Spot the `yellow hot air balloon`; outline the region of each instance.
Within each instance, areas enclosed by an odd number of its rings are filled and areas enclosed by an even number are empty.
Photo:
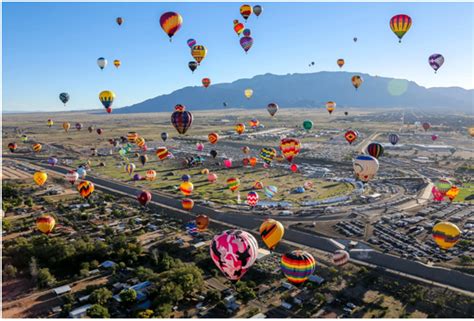
[[[42,171],[38,171],[34,173],[33,178],[36,184],[40,186],[44,185],[46,182],[48,177],[47,173],[46,173]]]
[[[104,90],[99,94],[99,98],[101,102],[106,109],[111,107],[116,96],[115,97],[115,93],[109,90]]]
[[[38,153],[39,152],[42,150],[42,145],[39,143],[37,143],[32,146],[34,152]]]
[[[65,132],[68,132],[69,128],[70,130],[71,124],[68,122],[64,122],[63,125],[63,130],[64,128]]]
[[[468,134],[469,133],[471,137],[474,137],[474,127],[470,127],[468,130]]]
[[[48,127],[52,127],[54,125],[54,121],[52,119],[48,119],[47,123]]]
[[[114,59],[114,63],[113,61],[115,67],[118,68],[120,67],[121,63],[121,61],[117,59],[115,61]]]
[[[336,104],[336,103],[332,101],[328,101],[326,104],[326,108],[330,115],[331,114],[333,114],[331,113],[335,110]]]
[[[461,233],[459,229],[455,224],[448,222],[440,222],[435,225],[432,230],[432,236],[435,242],[440,248],[444,249],[448,249],[454,246],[458,242]]]
[[[36,223],[37,229],[43,233],[48,234],[52,231],[55,225],[55,218],[49,215],[43,215],[39,217],[38,217],[36,221]]]
[[[195,45],[192,47],[191,54],[192,56],[198,64],[205,58],[207,54],[207,50],[204,46],[200,45]]]
[[[244,94],[247,99],[250,99],[253,95],[253,90],[249,88],[250,89],[245,89]]]
[[[245,20],[246,22],[248,18],[253,12],[253,10],[252,6],[248,5],[249,4],[245,4],[240,7],[240,13]]]
[[[284,229],[283,225],[279,222],[273,219],[266,219],[261,225],[259,231],[263,241],[267,246],[270,250],[274,250],[276,246],[281,240],[284,234]]]
[[[179,187],[180,191],[184,194],[182,195],[188,196],[192,194],[194,187],[192,183],[188,181],[181,183],[181,185]]]

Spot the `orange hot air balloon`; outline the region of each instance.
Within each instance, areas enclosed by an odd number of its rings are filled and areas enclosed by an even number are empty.
[[[246,22],[248,18],[253,12],[253,8],[249,5],[245,4],[240,7],[240,13],[245,20]]]
[[[36,226],[39,231],[45,234],[47,234],[51,233],[54,228],[55,224],[55,218],[49,215],[42,215],[36,219]]]
[[[345,63],[344,59],[339,59],[337,60],[337,64],[341,69]]]
[[[211,82],[210,78],[203,78],[202,81],[203,86],[206,88],[208,88],[211,83]]]
[[[179,14],[175,12],[165,12],[160,18],[160,24],[165,33],[169,36],[170,40],[171,41],[176,32],[181,28],[183,21],[183,19],[180,14]]]
[[[192,194],[194,187],[192,183],[188,181],[181,183],[179,187],[180,191],[184,194],[182,195],[188,196]]]
[[[358,136],[357,132],[352,130],[348,130],[345,134],[344,136],[348,143],[349,142],[351,144],[356,140]]]
[[[245,128],[245,124],[241,123],[240,123],[235,126],[235,130],[239,135],[243,133],[244,132],[246,127]]]
[[[250,159],[249,157],[249,162],[250,166],[254,167],[257,163],[257,158],[255,157],[251,157]]]
[[[234,30],[237,34],[239,37],[241,33],[242,33],[245,28],[245,26],[241,23],[237,21],[239,20],[234,20]]]
[[[191,210],[193,209],[194,205],[194,201],[192,199],[186,198],[182,200],[182,206],[184,210],[192,211]]]
[[[217,143],[219,139],[219,135],[217,133],[213,132],[208,135],[208,139],[211,144],[215,144]]]
[[[454,200],[459,193],[460,192],[459,188],[453,185],[446,193],[445,196],[449,198],[451,202]]]
[[[333,114],[331,113],[335,110],[336,104],[336,103],[332,101],[328,101],[326,104],[326,108],[330,115],[331,114]]]
[[[117,59],[116,58],[113,62],[114,66],[117,68],[119,68],[121,64],[121,61]]]
[[[39,152],[42,150],[42,145],[38,143],[34,144],[32,147],[34,152],[38,153]]]
[[[291,163],[296,156],[298,155],[301,149],[301,144],[299,140],[295,138],[284,138],[282,139],[281,139],[279,147],[283,155],[287,160],[287,161]]]
[[[156,171],[154,170],[147,170],[145,178],[146,180],[151,181],[155,180],[155,179],[157,175]]]
[[[203,231],[206,230],[209,224],[209,220],[208,216],[201,214],[202,215],[198,215],[195,220],[196,224],[197,227],[199,231]]]
[[[64,128],[65,132],[69,132],[67,131],[69,130],[71,125],[70,124],[69,122],[64,122],[63,125],[63,130]]]
[[[90,196],[93,192],[95,188],[93,183],[89,181],[85,180],[83,180],[78,184],[77,188],[81,196],[85,199],[89,198]]]
[[[33,179],[37,185],[41,186],[45,184],[47,180],[48,177],[47,173],[46,173],[42,171],[37,171],[39,172],[35,172],[33,176]]]

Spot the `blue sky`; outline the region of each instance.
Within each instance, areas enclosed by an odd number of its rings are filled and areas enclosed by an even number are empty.
[[[239,12],[240,3],[3,3],[3,109],[7,111],[52,111],[65,109],[57,95],[65,90],[71,97],[66,110],[102,108],[97,96],[100,91],[108,89],[116,93],[115,107],[122,107],[187,86],[199,85],[203,77],[210,77],[213,83],[228,82],[269,72],[279,74],[338,70],[336,60],[343,57],[347,63],[342,70],[408,79],[426,87],[449,86],[473,87],[473,3],[262,3],[264,10],[258,19],[253,14],[245,25],[252,30],[254,45],[246,56],[241,48],[231,22],[235,19],[243,20]],[[183,17],[183,26],[170,43],[167,36],[159,26],[159,16],[166,11],[178,11]],[[398,12],[412,16],[413,26],[400,43],[389,27],[389,19]],[[186,65],[192,60],[186,41],[191,37],[208,48],[208,55],[193,75]],[[442,53],[447,61],[435,76],[427,61],[431,53]],[[109,65],[102,72],[96,65],[97,58],[102,56],[108,59]],[[117,70],[112,64],[113,59],[120,59],[123,65]],[[121,28],[114,22],[119,15],[125,19]],[[310,61],[315,61],[316,67],[308,68]],[[358,43],[351,41],[354,36],[358,37]]]

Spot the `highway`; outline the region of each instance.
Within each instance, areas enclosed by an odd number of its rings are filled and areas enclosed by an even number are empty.
[[[438,267],[428,266],[414,261],[408,260],[391,255],[374,251],[371,251],[369,255],[357,255],[353,259],[391,271],[396,271],[404,275],[418,278],[430,283],[434,282],[453,289],[468,291],[470,295],[474,296],[474,276],[456,271]],[[251,231],[255,234],[265,217],[233,211],[228,211],[224,212],[200,205],[195,205],[193,212],[207,215],[213,221],[231,225]],[[338,248],[332,239],[307,233],[290,228],[285,231],[285,240],[313,248],[332,253]],[[90,175],[86,178],[97,185],[97,189],[105,189],[107,191],[116,191],[135,198],[142,189],[128,185],[108,180]],[[194,218],[194,214],[180,210],[181,206],[181,200],[157,192],[152,192],[152,200],[157,206],[161,206],[166,210],[171,210],[175,212],[179,212],[184,217]],[[45,164],[40,164],[33,158],[16,155],[4,155],[4,158],[19,159],[61,174],[66,174],[69,168],[59,166],[51,167]]]

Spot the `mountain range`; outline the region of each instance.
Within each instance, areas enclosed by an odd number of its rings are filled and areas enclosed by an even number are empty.
[[[222,109],[225,101],[228,108],[260,108],[274,101],[281,107],[289,108],[296,107],[323,107],[327,101],[336,101],[337,107],[392,108],[406,108],[455,110],[461,112],[474,113],[474,89],[469,90],[458,87],[446,87],[426,88],[408,80],[374,76],[362,73],[336,72],[318,72],[312,73],[279,75],[271,74],[258,75],[250,79],[240,79],[230,83],[211,84],[207,89],[202,86],[192,86],[179,89],[169,94],[158,96],[130,106],[115,109],[113,113],[134,113],[172,111],[175,104],[184,104],[189,110]],[[361,75],[364,81],[358,90],[353,87],[351,81],[352,75]],[[248,88],[253,89],[253,95],[250,100],[245,98],[244,90]]]

